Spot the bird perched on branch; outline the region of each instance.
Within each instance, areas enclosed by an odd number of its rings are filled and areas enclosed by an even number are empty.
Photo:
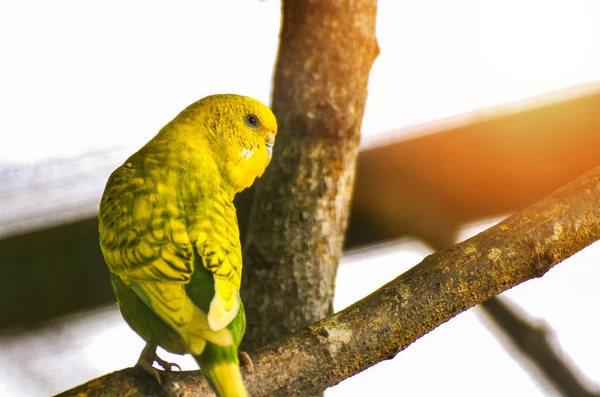
[[[276,118],[268,107],[249,97],[228,94],[208,96],[190,105],[159,131],[157,135],[113,172],[108,181],[100,204],[99,217],[100,246],[109,269],[115,294],[124,319],[147,343],[137,364],[160,380],[159,372],[152,366],[155,361],[166,370],[178,365],[161,360],[156,353],[157,345],[173,353],[193,355],[218,395],[222,397],[247,395],[239,369],[238,347],[245,330],[245,315],[239,293],[242,270],[241,248],[236,213],[232,200],[236,193],[250,186],[264,171],[270,161],[277,129]]]

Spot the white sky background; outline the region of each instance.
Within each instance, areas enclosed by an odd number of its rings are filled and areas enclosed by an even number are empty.
[[[268,102],[279,29],[280,7],[278,1],[178,1],[169,3],[152,1],[103,2],[47,1],[0,2],[0,107],[0,161],[30,162],[41,159],[78,154],[87,150],[125,145],[135,149],[145,142],[187,105],[206,95],[218,92],[237,92]],[[372,71],[363,135],[367,136],[533,96],[540,93],[600,79],[600,23],[600,2],[596,0],[447,1],[433,0],[414,2],[383,0],[379,2],[378,35],[381,51]]]
[[[279,28],[280,4],[275,1],[208,1],[134,2],[29,1],[0,2],[0,167],[12,163],[29,163],[113,147],[135,151],[189,103],[215,92],[233,92],[252,96],[268,103]],[[600,80],[600,1],[484,0],[462,1],[429,0],[417,2],[379,0],[378,35],[381,51],[372,71],[362,135],[367,137],[587,82]],[[541,388],[504,350],[471,310],[416,342],[396,358],[360,375],[327,392],[329,396],[360,396],[393,388],[401,395],[427,396],[436,394],[545,396],[553,393],[547,385]],[[33,395],[54,393],[95,376],[134,363],[142,344],[113,311],[94,314],[88,321],[72,320],[35,335],[24,335],[18,340],[0,338],[0,395]],[[600,382],[599,320],[573,309],[583,302],[600,302],[600,294],[592,281],[599,278],[596,262],[600,249],[593,247],[576,256],[572,263],[561,265],[544,277],[511,290],[508,295],[536,317],[543,318],[557,330],[557,338],[563,348],[592,381]],[[428,250],[412,241],[381,253],[347,257],[339,275],[336,308],[343,307],[419,262]],[[71,342],[73,355],[63,358],[43,336]],[[59,366],[53,359],[58,356],[63,360]]]

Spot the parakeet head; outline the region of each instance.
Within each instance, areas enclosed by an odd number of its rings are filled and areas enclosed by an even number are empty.
[[[256,178],[262,175],[271,159],[277,131],[277,121],[271,110],[259,101],[249,97],[231,94],[220,94],[206,97],[191,105],[180,114],[194,124],[200,124],[202,131],[208,139],[215,158],[220,164],[221,170],[236,193],[250,186]]]

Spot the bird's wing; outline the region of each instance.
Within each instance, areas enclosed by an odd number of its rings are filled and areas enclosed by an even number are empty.
[[[100,242],[106,261],[111,272],[120,276],[126,281],[170,282],[187,283],[193,271],[193,251],[186,228],[185,215],[174,191],[169,188],[169,184],[159,182],[150,175],[144,175],[130,163],[126,163],[113,172],[109,179],[100,205],[99,220]],[[165,178],[170,178],[167,170]]]
[[[176,173],[162,168],[159,179],[150,174],[144,174],[130,163],[126,163],[111,175],[101,202],[99,218],[100,241],[105,259],[111,272],[117,275],[164,321],[180,334],[190,353],[198,354],[203,350],[206,340],[221,345],[229,345],[233,342],[228,332],[216,333],[210,329],[206,313],[193,304],[186,293],[185,288],[193,272],[194,252],[186,226],[186,214],[172,186],[177,186],[168,178],[177,178]]]
[[[213,274],[215,292],[210,304],[208,315],[208,322],[212,330],[224,329],[235,317],[239,311],[240,303],[239,291],[241,282],[242,258],[239,230],[235,208],[228,194],[223,191],[218,191],[216,195],[209,201],[203,211],[196,216],[191,216],[189,222],[190,238],[195,245],[205,268]]]

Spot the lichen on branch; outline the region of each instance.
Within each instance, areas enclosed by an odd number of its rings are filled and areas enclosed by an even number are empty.
[[[551,195],[468,240],[427,257],[419,264],[373,293],[342,311],[304,328],[289,336],[263,347],[252,353],[256,371],[243,374],[251,396],[302,396],[321,391],[381,361],[392,358],[411,343],[451,318],[501,292],[530,279],[540,277],[557,264],[600,238],[600,167],[596,167]],[[193,396],[209,390],[208,385],[197,371],[167,373],[162,386],[157,386],[153,380],[130,368],[97,379],[66,392],[61,396],[93,396],[122,394],[148,396]]]

